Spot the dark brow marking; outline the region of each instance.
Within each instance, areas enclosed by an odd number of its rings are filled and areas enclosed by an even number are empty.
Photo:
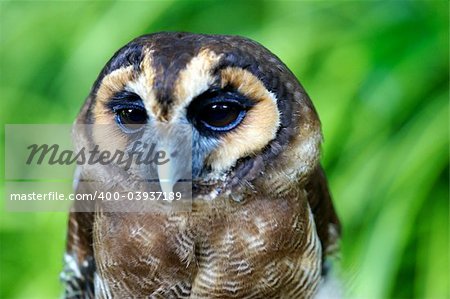
[[[116,93],[114,95],[106,105],[108,108],[112,109],[112,110],[119,105],[124,104],[131,104],[139,106],[143,108],[144,108],[144,105],[142,100],[140,96],[133,92],[127,91],[128,90],[124,90]]]

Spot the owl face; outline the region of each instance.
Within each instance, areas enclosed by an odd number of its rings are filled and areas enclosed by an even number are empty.
[[[191,131],[191,170],[195,191],[215,196],[235,188],[257,184],[272,188],[271,181],[290,182],[307,174],[316,166],[321,138],[318,118],[308,97],[294,76],[279,59],[262,46],[250,40],[235,36],[201,35],[182,33],[158,33],[137,38],[119,50],[104,67],[95,83],[77,123],[106,124],[110,131],[107,138],[98,138],[98,143],[106,147],[113,142],[125,148],[130,139],[137,134],[144,136],[158,136],[158,140],[175,150],[176,145],[167,133],[181,127]],[[184,164],[174,159],[171,167],[179,168]]]

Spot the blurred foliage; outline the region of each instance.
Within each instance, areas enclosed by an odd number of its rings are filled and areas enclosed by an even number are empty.
[[[70,2],[8,2],[0,2],[0,113],[2,123],[71,123],[102,66],[119,47],[138,35],[164,30],[243,35],[257,40],[276,54],[292,69],[311,96],[321,117],[325,137],[323,161],[344,230],[342,245],[342,273],[350,298],[449,298],[449,236],[448,225],[449,203],[449,151],[449,88],[449,5],[447,1],[407,2],[350,1],[342,2],[322,1],[316,2],[276,1],[222,2],[211,1],[119,2],[88,1]],[[1,249],[1,298],[56,298],[62,293],[58,279],[64,247],[66,217],[65,213],[8,213],[2,208],[0,223]],[[3,166],[3,135],[1,161]]]

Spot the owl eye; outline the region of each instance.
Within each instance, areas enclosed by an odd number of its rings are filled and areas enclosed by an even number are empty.
[[[242,120],[246,114],[246,110],[242,106],[235,102],[216,102],[218,103],[213,103],[203,106],[198,113],[197,117],[197,121],[199,122],[207,128],[213,131],[228,131],[236,127]]]
[[[196,97],[188,107],[187,110],[187,118],[197,129],[201,133],[206,135],[227,132],[237,127],[243,120],[248,112],[254,105],[254,101],[246,97],[229,86],[219,89],[211,88],[211,89]]]
[[[127,133],[133,133],[138,131],[146,124],[148,116],[144,108],[138,107],[122,107],[114,110],[116,115],[116,121],[122,130]]]

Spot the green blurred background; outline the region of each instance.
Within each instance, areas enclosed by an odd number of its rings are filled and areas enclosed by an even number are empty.
[[[164,30],[243,35],[257,40],[276,54],[293,70],[312,98],[321,117],[325,139],[323,147],[323,163],[329,178],[335,204],[343,224],[342,259],[342,274],[349,288],[348,298],[449,298],[449,151],[449,34],[448,30],[449,6],[448,1],[406,2],[348,1],[344,2],[266,1],[234,2],[198,1],[130,2],[16,2],[2,1],[0,5],[0,114],[2,123],[72,123],[98,73],[114,51],[138,35]],[[0,298],[56,298],[62,293],[58,278],[62,263],[67,216],[63,213],[13,213],[5,211],[2,203],[0,224],[1,250],[0,278],[1,287]],[[1,162],[4,166],[3,136]]]

